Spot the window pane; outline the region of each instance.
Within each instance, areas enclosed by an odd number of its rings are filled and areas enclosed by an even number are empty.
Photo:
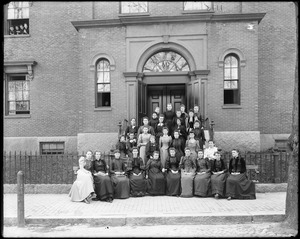
[[[110,73],[108,72],[103,72],[104,74],[104,82],[110,82]]]
[[[15,96],[16,96],[16,100],[23,100],[23,92],[21,91],[16,91]]]
[[[231,78],[232,79],[238,79],[238,68],[232,68],[231,71],[231,75],[232,73]]]
[[[230,81],[224,81],[224,89],[230,89],[231,88],[231,84]]]
[[[57,143],[57,149],[64,149],[64,144],[62,143]]]
[[[231,89],[238,89],[238,81],[231,81]]]
[[[167,51],[162,51],[164,52],[159,52],[150,57],[145,64],[143,68],[143,72],[164,72],[183,71],[189,71],[190,69],[188,63],[185,58],[175,52]]]
[[[23,90],[29,90],[29,81],[24,81],[23,84]]]
[[[15,111],[16,109],[16,102],[9,102],[9,110],[12,111],[10,110]]]
[[[15,82],[11,81],[9,81],[8,84],[8,91],[13,92],[15,91]]]
[[[106,84],[105,86],[104,84],[104,91],[106,92],[110,92],[110,84]]]
[[[238,61],[235,57],[231,56],[231,66],[234,67],[238,67]]]
[[[22,101],[18,101],[20,102],[16,102],[16,108],[17,112],[19,109],[20,111],[25,110],[29,110],[29,106],[28,102]]]
[[[97,75],[97,83],[103,83],[104,81],[104,79],[103,72],[98,72]]]
[[[98,84],[98,92],[103,92],[104,90],[104,84]]]
[[[184,10],[210,10],[211,8],[211,2],[201,2],[193,1],[191,2],[184,2]]]
[[[8,100],[11,101],[15,101],[16,100],[15,93],[16,92],[9,92],[8,96]]]
[[[147,12],[148,10],[148,2],[121,2],[121,13],[132,13]]]
[[[231,64],[230,57],[226,57],[224,61],[224,66],[227,68],[229,68]]]
[[[29,91],[23,91],[23,99],[25,100],[29,100]]]
[[[224,79],[231,79],[230,68],[229,69],[225,69],[224,72]]]
[[[56,149],[56,144],[54,143],[50,143],[49,145],[49,149]]]
[[[103,61],[103,70],[105,71],[109,71],[110,69],[110,65],[108,61]]]

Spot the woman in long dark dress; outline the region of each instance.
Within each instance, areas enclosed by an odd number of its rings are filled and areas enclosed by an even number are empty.
[[[148,162],[146,166],[146,177],[148,180],[148,193],[153,196],[158,195],[165,195],[165,178],[163,173],[164,169],[160,160],[158,151],[154,151],[153,156]]]
[[[158,123],[157,124],[155,128],[155,136],[157,144],[159,143],[159,139],[163,134],[163,129],[165,126],[164,119],[164,115],[162,114],[160,114]]]
[[[121,135],[117,144],[116,145],[116,149],[119,150],[120,154],[121,159],[122,158],[125,158],[128,153],[128,151],[127,153],[128,147],[126,143],[126,139],[125,135]]]
[[[214,153],[215,158],[212,165],[211,172],[212,172],[211,179],[211,186],[212,194],[217,200],[219,197],[223,197],[225,196],[226,180],[228,175],[227,172],[228,171],[227,166],[223,159],[222,159],[220,154],[218,151]]]
[[[154,151],[160,150],[159,149],[158,145],[155,141],[155,136],[151,135],[150,137],[150,141],[147,143],[146,148],[146,165],[148,161],[153,155]]]
[[[125,135],[128,139],[129,137],[129,133],[132,133],[130,132],[134,133],[134,137],[137,138],[137,136],[138,128],[136,124],[136,120],[135,118],[131,118],[131,120],[130,125],[127,126],[125,130]]]
[[[171,147],[169,150],[169,154],[171,155],[167,158],[166,162],[166,166],[165,170],[167,171],[166,176],[166,195],[171,196],[179,196],[181,192],[181,177],[179,169],[180,157],[179,159],[175,156],[176,152],[174,147]]]
[[[232,158],[230,159],[229,168],[229,175],[226,181],[226,196],[228,200],[233,199],[231,198],[240,199],[256,199],[255,190],[255,185],[253,181],[247,179],[246,172],[246,164],[244,158],[242,158],[239,154],[238,150],[234,149],[232,151]]]
[[[128,157],[132,157],[132,151],[133,147],[136,147],[137,145],[137,139],[135,137],[133,132],[130,132],[129,135],[129,137],[126,142],[126,145]]]
[[[183,139],[181,137],[180,139],[180,134],[178,130],[175,130],[174,133],[174,139],[172,140],[171,147],[174,147],[175,149],[175,153],[176,151],[175,155],[176,159],[180,162],[181,157],[184,156],[185,143]]]
[[[202,128],[200,128],[200,121],[196,120],[195,119],[194,125],[194,129],[195,139],[199,141],[199,145],[201,150],[203,150],[205,145],[206,138],[205,137],[204,129]]]
[[[114,195],[113,185],[111,179],[109,175],[109,170],[106,163],[104,159],[101,158],[101,152],[97,151],[95,153],[95,159],[93,162],[93,172],[94,178],[95,192],[97,196],[98,197],[91,199],[94,200],[99,200],[103,201],[112,202],[113,200],[113,193]]]
[[[168,135],[170,136],[172,135],[173,125],[173,118],[176,117],[176,113],[172,110],[172,104],[170,103],[167,104],[167,109],[164,113],[165,123],[168,128]]]
[[[119,150],[115,150],[114,157],[114,159],[112,160],[110,172],[111,172],[111,177],[114,187],[114,198],[117,199],[122,199],[129,198],[130,194],[130,187],[129,180],[127,177],[125,172],[126,172],[125,164],[124,160],[126,159],[120,157],[121,154],[120,154]]]
[[[189,148],[187,146],[185,149],[185,156],[182,157],[180,162],[179,167],[181,171],[181,197],[192,197],[193,195],[193,182],[195,174],[196,168],[196,162],[194,158],[192,157],[191,156],[191,152]]]
[[[129,175],[130,187],[130,192],[131,196],[136,197],[138,197],[145,196],[147,189],[147,181],[145,177],[145,174],[144,169],[145,169],[142,158],[138,156],[138,151],[137,147],[134,147],[132,151],[132,158],[128,159],[127,168],[127,175]]]
[[[208,159],[204,158],[204,154],[202,150],[198,151],[198,156],[196,160],[197,169],[196,170],[196,175],[194,179],[194,195],[204,197],[211,196],[211,170],[210,165],[208,161]]]

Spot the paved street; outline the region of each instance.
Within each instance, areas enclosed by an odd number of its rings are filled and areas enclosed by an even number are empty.
[[[87,225],[67,225],[55,227],[28,227],[24,228],[12,227],[4,227],[4,232],[3,236],[8,237],[99,237],[97,238],[106,237],[171,237],[230,237],[228,238],[237,237],[289,237],[294,236],[298,233],[294,230],[283,227],[281,223],[260,223],[258,224],[243,224],[221,225],[178,225],[146,226],[134,226],[112,227],[91,227]]]

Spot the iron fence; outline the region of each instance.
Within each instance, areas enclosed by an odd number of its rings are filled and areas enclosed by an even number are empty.
[[[25,184],[72,184],[74,181],[76,176],[73,170],[73,166],[78,166],[79,152],[53,155],[41,155],[36,152],[35,153],[19,152],[3,152],[3,180],[4,184],[17,184],[17,175],[18,171],[22,170],[25,176],[24,179]],[[288,169],[289,153],[283,152],[274,153],[266,152],[257,152],[253,153],[240,153],[246,159],[246,165],[258,165],[259,174],[257,176],[258,181],[261,183],[280,183],[287,182]],[[222,155],[228,166],[231,154],[230,152],[223,152]],[[110,152],[102,152],[107,163],[112,156]],[[254,178],[254,172],[251,172],[250,179]]]

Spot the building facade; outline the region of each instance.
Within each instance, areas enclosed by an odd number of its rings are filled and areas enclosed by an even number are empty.
[[[4,150],[9,151],[68,152],[94,150],[108,151],[118,138],[118,122],[136,117],[140,123],[143,116],[151,116],[155,106],[159,106],[163,113],[166,109],[166,104],[171,102],[175,110],[182,102],[188,109],[199,104],[201,113],[209,121],[214,121],[214,137],[216,145],[226,151],[235,148],[248,151],[263,151],[287,139],[291,131],[294,76],[296,57],[296,36],[294,2],[12,2],[4,7],[4,109]]]

